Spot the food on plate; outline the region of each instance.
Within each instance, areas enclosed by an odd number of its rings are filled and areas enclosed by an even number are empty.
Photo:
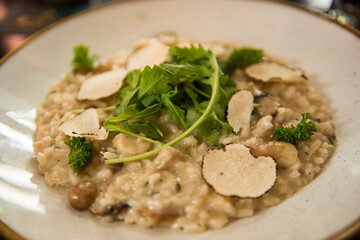
[[[276,178],[276,163],[273,158],[269,157],[260,156],[256,158],[251,154],[248,148],[241,144],[229,144],[222,150],[211,150],[203,157],[201,169],[203,178],[213,189],[217,193],[224,196],[246,198],[256,198],[266,193],[274,185]]]
[[[162,35],[138,42],[132,51],[123,51],[106,60],[99,61],[99,56],[92,54],[86,45],[75,45],[71,71],[50,89],[45,99],[38,107],[33,147],[38,161],[38,168],[48,186],[67,188],[69,205],[78,210],[88,210],[107,221],[119,220],[144,227],[160,226],[191,232],[198,232],[223,227],[230,221],[251,216],[289,198],[319,174],[334,152],[336,143],[335,126],[325,100],[315,91],[303,70],[289,66],[273,58],[262,50],[223,42],[206,42],[202,43],[179,40],[174,35]]]

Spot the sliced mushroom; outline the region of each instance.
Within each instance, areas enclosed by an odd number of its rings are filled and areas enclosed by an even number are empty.
[[[255,102],[261,105],[259,106],[261,107],[256,108],[256,112],[262,117],[265,116],[270,115],[274,116],[277,111],[277,109],[281,106],[279,98],[273,97],[269,95],[263,95],[265,96],[255,98]]]
[[[302,69],[296,68],[290,68],[284,65],[274,62],[261,62],[256,64],[251,65],[245,69],[245,73],[250,77],[265,82],[295,82],[304,81],[306,78]]]
[[[251,155],[248,148],[241,144],[231,144],[226,146],[224,150],[210,150],[203,158],[201,167],[202,175],[207,184],[214,189],[215,192],[224,196],[234,196],[244,198],[256,198],[261,196],[271,189],[276,180],[276,162],[270,157],[260,157],[256,158]]]
[[[152,39],[148,44],[143,47],[139,49],[130,56],[127,63],[127,68],[129,71],[135,69],[145,67],[147,64],[151,67],[156,64],[159,64],[165,61],[168,55],[169,46],[167,46],[163,44],[156,39]]]
[[[155,159],[154,162],[155,163],[158,170],[161,170],[166,169],[174,163],[178,161],[181,161],[186,160],[186,156],[182,153],[174,148],[169,146],[167,146],[161,151]]]
[[[123,69],[119,69],[102,73],[91,77],[83,82],[78,93],[77,98],[79,100],[94,100],[110,96],[116,92],[122,87],[123,81],[127,73],[126,69],[121,68]]]
[[[240,130],[240,137],[248,137],[250,134],[250,120],[251,114],[254,108],[253,103],[254,98],[251,92],[247,90],[241,90],[232,96],[229,102],[228,107],[228,111],[227,120],[231,127],[233,127],[235,133],[239,133]]]
[[[291,166],[297,162],[298,160],[298,152],[295,146],[289,143],[283,142],[273,141],[262,144],[258,144],[250,146],[249,145],[251,153],[252,154],[256,157],[264,156],[268,156],[274,158],[279,167],[283,168],[287,168]]]
[[[90,139],[105,140],[108,136],[108,132],[102,127],[100,128],[99,122],[98,115],[95,109],[87,109],[82,113],[65,122],[60,125],[59,130],[65,134],[69,136],[81,137],[85,137]]]

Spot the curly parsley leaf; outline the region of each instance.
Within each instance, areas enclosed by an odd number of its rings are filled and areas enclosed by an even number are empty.
[[[229,58],[222,63],[222,69],[226,74],[231,75],[236,68],[240,68],[243,69],[251,65],[259,62],[260,60],[264,55],[263,50],[259,49],[249,48],[242,48],[238,49],[234,49],[232,53]]]
[[[73,137],[65,140],[64,143],[70,147],[70,152],[68,156],[69,160],[68,165],[77,173],[81,172],[90,162],[91,155],[92,149],[92,142],[90,142],[86,143],[86,139],[83,137]]]
[[[292,125],[288,127],[276,127],[273,134],[276,140],[287,142],[292,144],[296,146],[299,142],[308,140],[313,134],[316,130],[316,126],[314,122],[310,121],[311,117],[311,113],[302,113],[302,119],[301,121],[296,127]]]
[[[73,57],[71,65],[72,65],[72,69],[75,71],[90,71],[96,68],[98,64],[99,56],[95,54],[90,56],[89,51],[89,47],[85,45],[81,44],[78,45],[74,46],[73,51]]]

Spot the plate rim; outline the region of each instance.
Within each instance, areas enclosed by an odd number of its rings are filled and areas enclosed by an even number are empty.
[[[48,31],[68,21],[94,12],[111,6],[117,4],[139,4],[139,2],[149,2],[149,0],[114,0],[116,1],[109,2],[83,10],[56,21],[34,33],[25,39],[20,45],[3,56],[0,60],[0,67],[20,50],[37,38]],[[280,4],[291,7],[328,21],[333,24],[335,24],[344,29],[345,29],[356,36],[360,39],[360,31],[351,26],[341,22],[336,19],[331,17],[324,13],[299,4],[294,2],[290,2],[283,0],[256,0],[254,1],[261,2],[271,2],[275,4]],[[348,239],[354,236],[358,233],[360,233],[360,216],[358,218],[346,226],[339,230],[335,233],[325,238],[327,239],[332,240]],[[27,240],[11,228],[0,218],[0,234],[6,238],[10,240]],[[167,0],[151,0],[151,2],[158,2],[165,1]],[[241,1],[245,1],[250,2],[254,0],[241,0]],[[233,0],[226,0],[229,1],[235,1]],[[222,0],[215,0],[220,1]]]

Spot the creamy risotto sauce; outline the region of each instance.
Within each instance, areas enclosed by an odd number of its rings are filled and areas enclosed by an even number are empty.
[[[137,224],[143,227],[163,226],[188,232],[200,232],[210,229],[221,228],[234,219],[251,217],[258,212],[275,205],[290,197],[319,174],[335,150],[335,127],[325,99],[318,94],[311,85],[311,79],[294,82],[271,81],[263,82],[248,77],[243,70],[236,69],[232,77],[239,89],[248,89],[254,96],[254,101],[261,105],[252,111],[249,124],[250,128],[247,134],[239,134],[231,133],[228,137],[223,131],[219,142],[226,144],[231,143],[239,143],[249,148],[253,156],[270,156],[277,162],[277,177],[274,186],[261,197],[252,198],[225,197],[216,193],[204,180],[201,173],[201,163],[204,155],[214,147],[202,139],[196,131],[173,146],[167,147],[158,154],[141,160],[120,164],[105,164],[104,160],[134,155],[154,149],[160,146],[120,133],[110,132],[107,140],[93,140],[93,149],[91,162],[83,172],[76,174],[68,165],[69,148],[63,141],[68,138],[59,128],[61,124],[72,118],[74,109],[101,108],[116,103],[115,96],[111,96],[95,100],[77,100],[77,94],[82,83],[92,76],[125,66],[129,57],[135,52],[122,52],[107,60],[102,62],[96,70],[85,74],[71,72],[49,90],[45,100],[38,107],[36,120],[37,128],[34,135],[34,148],[38,163],[38,168],[48,186],[53,187],[63,187],[69,189],[69,203],[73,194],[80,194],[82,201],[79,208],[88,209],[94,214],[109,221],[120,220],[130,224]],[[313,119],[320,119],[316,124],[317,130],[309,140],[299,143],[296,147],[291,144],[274,140],[273,133],[276,126],[286,126],[299,124],[303,112],[311,113]],[[180,125],[174,122],[165,111],[147,118],[155,122],[165,134],[161,141],[167,142],[184,132]],[[220,59],[229,55],[234,46],[230,44],[218,43],[203,43],[204,47],[211,49]],[[114,111],[97,110],[100,125]],[[159,38],[166,45],[174,45],[172,40]],[[134,51],[146,45],[148,41],[143,41],[136,46]],[[272,58],[266,57],[265,61]]]

